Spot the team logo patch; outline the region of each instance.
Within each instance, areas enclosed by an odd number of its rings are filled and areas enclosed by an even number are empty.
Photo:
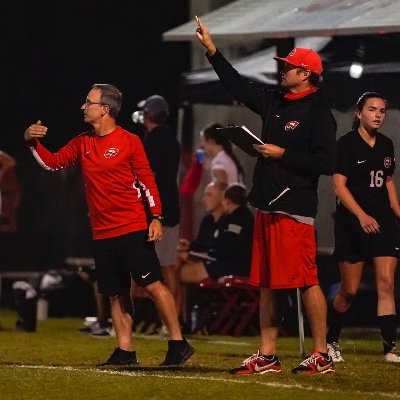
[[[389,157],[385,157],[384,160],[384,166],[385,168],[389,168],[390,167],[392,163],[391,162],[391,158]]]
[[[299,122],[297,121],[291,121],[286,124],[284,129],[286,130],[284,131],[294,130],[299,124]]]
[[[104,157],[106,158],[110,158],[116,156],[118,154],[119,150],[118,148],[108,148],[104,153]]]

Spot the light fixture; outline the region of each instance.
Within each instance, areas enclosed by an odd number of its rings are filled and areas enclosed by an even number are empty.
[[[353,62],[350,67],[349,72],[350,77],[355,79],[359,79],[362,75],[363,71],[363,64],[362,64],[359,62]]]

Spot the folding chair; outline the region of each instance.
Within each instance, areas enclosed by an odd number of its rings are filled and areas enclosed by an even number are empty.
[[[258,326],[259,324],[258,316],[259,306],[259,289],[248,284],[248,278],[239,276],[228,276],[223,279],[226,296],[234,297],[236,302],[233,311],[230,315],[226,316],[225,321],[221,329],[221,334],[232,334],[235,336],[240,336],[245,330],[250,331],[254,334],[258,334],[259,330]]]
[[[236,313],[238,305],[239,292],[237,288],[227,282],[232,281],[232,276],[225,277],[222,277],[217,280],[209,278],[204,279],[197,287],[204,290],[202,298],[198,302],[200,306],[200,317],[197,319],[195,327],[192,329],[192,333],[204,332],[206,331],[210,334],[227,334],[231,329],[229,322]]]
[[[198,284],[198,288],[202,289],[205,293],[202,294],[201,299],[197,299],[196,304],[192,307],[199,306],[199,310],[200,314],[195,321],[191,322],[195,324],[192,326],[191,333],[194,334],[207,331],[211,333],[209,326],[210,320],[212,316],[217,315],[221,304],[220,299],[220,287],[217,281],[210,278],[206,278]],[[191,314],[193,310],[189,313]]]

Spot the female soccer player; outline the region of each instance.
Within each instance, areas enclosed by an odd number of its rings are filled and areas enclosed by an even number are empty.
[[[328,349],[334,361],[339,362],[343,360],[338,342],[347,312],[359,287],[365,262],[370,260],[374,268],[378,298],[377,313],[384,348],[385,362],[400,362],[400,357],[395,348],[396,334],[396,315],[394,295],[394,275],[399,256],[400,245],[397,234],[396,219],[400,218],[400,208],[393,176],[395,166],[393,141],[378,131],[385,119],[387,106],[386,101],[380,94],[373,92],[366,92],[358,100],[352,130],[340,138],[337,143],[337,164],[333,179],[334,188],[337,198],[337,208],[335,224],[335,257],[340,265],[341,285],[330,306],[328,320],[329,330],[327,335]]]

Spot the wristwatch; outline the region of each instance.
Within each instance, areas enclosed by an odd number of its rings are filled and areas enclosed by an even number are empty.
[[[154,219],[160,221],[162,224],[164,221],[164,217],[160,214],[153,214],[151,218],[152,218],[153,221]]]

